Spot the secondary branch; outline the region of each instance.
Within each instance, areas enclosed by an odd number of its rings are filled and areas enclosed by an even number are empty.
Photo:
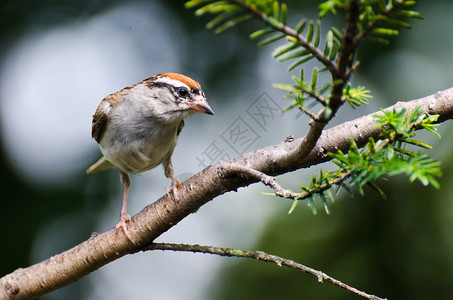
[[[344,283],[322,272],[309,267],[289,259],[284,258],[261,251],[253,251],[237,249],[226,247],[219,247],[195,245],[164,243],[154,243],[142,249],[142,251],[159,250],[181,251],[197,253],[205,253],[222,256],[248,258],[271,263],[278,265],[279,267],[284,266],[302,271],[308,274],[310,274],[316,277],[319,283],[326,281],[367,299],[376,300],[385,300],[385,299],[366,293]]]

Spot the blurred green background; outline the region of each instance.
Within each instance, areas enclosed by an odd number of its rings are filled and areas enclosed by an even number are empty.
[[[200,81],[216,114],[215,120],[197,116],[188,121],[174,155],[174,164],[181,180],[202,169],[196,159],[212,141],[222,142],[220,135],[263,91],[283,108],[286,104],[283,93],[272,88],[272,83],[289,83],[287,65],[275,63],[270,55],[272,48],[259,49],[247,37],[257,25],[253,23],[237,27],[217,37],[203,28],[208,18],[198,18],[183,8],[183,1],[0,1],[0,146],[1,188],[0,275],[4,275],[65,250],[88,238],[92,231],[105,231],[116,224],[120,206],[120,185],[115,170],[87,177],[84,171],[100,155],[96,145],[90,138],[91,116],[100,100],[108,94],[160,72],[175,71],[187,74]],[[430,155],[442,161],[441,190],[409,183],[407,178],[397,177],[379,184],[389,197],[385,201],[370,191],[363,197],[341,197],[331,207],[332,215],[325,215],[321,208],[315,217],[305,205],[300,205],[288,216],[289,201],[260,195],[268,189],[258,185],[219,197],[186,219],[158,241],[187,242],[261,250],[297,261],[322,271],[361,290],[390,299],[453,299],[453,245],[452,126],[449,121],[440,126],[441,140],[423,134],[421,139],[434,145]],[[123,258],[71,285],[48,295],[44,299],[150,299],[189,299],[360,299],[328,283],[318,284],[315,278],[296,271],[250,260],[177,253],[145,253]],[[352,83],[366,85],[375,97],[369,107],[354,110],[343,107],[334,123],[340,123],[401,101],[419,98],[453,86],[453,40],[451,36],[453,3],[438,0],[421,2],[416,8],[424,16],[424,21],[411,21],[412,30],[403,30],[390,46],[367,43],[359,51],[361,65]],[[163,194],[168,183],[160,169],[141,176],[134,176],[129,209],[132,214]],[[249,150],[281,141],[289,134],[300,136],[305,132],[307,119],[290,113],[275,119],[260,135],[260,139]],[[295,24],[300,17],[316,18],[318,1],[288,1],[290,24]],[[280,177],[279,181],[285,186],[293,188],[309,179],[312,170],[303,170]],[[322,28],[328,28],[330,20],[326,20]],[[236,154],[224,145],[231,156]]]

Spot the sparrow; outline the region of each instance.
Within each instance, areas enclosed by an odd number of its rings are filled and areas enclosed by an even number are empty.
[[[120,220],[116,226],[117,229],[122,229],[129,240],[128,223],[131,219],[126,210],[127,199],[130,182],[129,174],[135,174],[150,170],[162,164],[166,177],[172,180],[171,189],[167,187],[167,194],[172,191],[174,199],[178,202],[178,194],[177,189],[180,182],[175,178],[171,158],[177,142],[177,138],[184,126],[184,119],[194,113],[199,112],[210,115],[214,115],[198,82],[184,75],[176,73],[161,73],[109,95],[102,100],[93,116],[92,125],[92,137],[99,144],[100,150],[103,155],[99,160],[87,169],[87,174],[110,168],[115,168],[119,170],[120,179],[124,189],[120,216]]]

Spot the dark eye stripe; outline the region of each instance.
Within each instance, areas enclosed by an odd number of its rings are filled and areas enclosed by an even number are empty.
[[[171,85],[167,83],[163,82],[146,82],[146,86],[150,88],[159,87],[165,87],[171,91],[174,92],[174,87]]]
[[[168,89],[169,91],[173,93],[176,99],[176,103],[177,103],[181,102],[182,98],[192,98],[192,96],[188,89],[185,87],[175,87],[172,85],[168,83],[164,82],[155,82],[151,81],[146,83],[146,86],[150,88],[159,87],[164,87]],[[198,89],[192,89],[192,93],[198,93],[201,91]]]

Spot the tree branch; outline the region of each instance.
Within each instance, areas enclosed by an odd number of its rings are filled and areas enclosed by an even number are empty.
[[[302,271],[316,277],[319,283],[326,281],[345,289],[353,293],[368,299],[375,300],[385,300],[385,299],[366,293],[348,285],[322,272],[306,266],[297,262],[261,251],[251,251],[225,247],[202,246],[198,245],[176,244],[170,243],[153,243],[140,251],[163,250],[179,251],[210,254],[222,256],[248,258],[271,263],[278,265],[279,267],[284,266]]]
[[[259,20],[271,28],[284,34],[284,35],[292,37],[296,39],[298,44],[305,48],[332,73],[338,74],[338,71],[332,61],[327,57],[316,47],[305,39],[302,35],[297,33],[294,29],[283,24],[274,19],[277,23],[270,21],[270,17],[261,11],[247,4],[243,1],[239,0],[233,0],[232,2],[238,5],[247,12],[251,14],[255,18]]]
[[[261,181],[263,184],[268,186],[274,190],[276,196],[296,200],[303,200],[308,198],[315,194],[320,194],[331,188],[336,185],[339,185],[344,182],[349,178],[351,174],[351,170],[347,170],[337,175],[337,177],[330,179],[328,183],[324,183],[317,187],[311,189],[307,191],[299,192],[295,192],[291,190],[283,188],[276,180],[276,178],[268,175],[262,172],[240,165],[231,165],[227,167],[231,173],[241,173],[249,175]],[[382,149],[387,146],[390,142],[396,140],[397,136],[393,136],[392,140],[387,138],[381,141],[382,143],[374,150],[378,151]],[[412,124],[412,128],[417,128],[422,121],[418,121],[420,122]]]
[[[227,166],[233,165],[242,165],[269,175],[274,176],[315,165],[329,160],[327,152],[348,151],[350,146],[349,139],[353,138],[359,147],[365,145],[370,137],[379,139],[380,128],[376,128],[374,113],[324,131],[312,151],[303,160],[288,154],[300,146],[304,139],[289,141],[259,149],[206,168],[179,185],[180,198],[178,202],[166,195],[146,207],[133,217],[129,225],[129,231],[134,244],[125,237],[122,230],[112,229],[102,234],[94,234],[86,241],[62,253],[56,255],[44,261],[23,269],[18,269],[0,279],[0,299],[27,299],[34,298],[71,283],[92,272],[104,265],[125,255],[137,252],[180,221],[206,203],[221,194],[232,191],[258,181],[255,177],[244,174],[231,174]],[[439,122],[453,118],[453,88],[446,90],[424,98],[408,102],[400,102],[388,108],[388,110],[404,108],[410,112],[418,106],[429,114],[439,114]]]
[[[343,94],[343,89],[348,79],[346,75],[351,74],[348,70],[349,65],[352,64],[355,48],[352,44],[357,30],[357,21],[359,17],[360,4],[360,0],[351,1],[347,19],[344,26],[341,44],[341,53],[335,64],[335,72],[329,69],[331,73],[333,84],[327,106],[323,107],[318,113],[316,118],[312,118],[312,122],[309,123],[310,127],[299,148],[295,148],[288,156],[292,160],[298,160],[305,159],[314,149],[325,127],[336,114],[339,109],[343,104],[342,98]]]
[[[333,180],[328,184],[324,184],[320,187],[309,191],[299,192],[295,192],[291,190],[283,188],[276,180],[276,178],[268,175],[261,172],[244,166],[236,165],[231,165],[227,167],[230,173],[241,173],[249,175],[259,180],[264,184],[268,186],[274,190],[276,196],[296,200],[300,200],[305,199],[313,195],[313,194],[320,193],[330,188],[334,185],[339,184],[346,180],[350,176],[351,172],[347,171],[342,174]]]

